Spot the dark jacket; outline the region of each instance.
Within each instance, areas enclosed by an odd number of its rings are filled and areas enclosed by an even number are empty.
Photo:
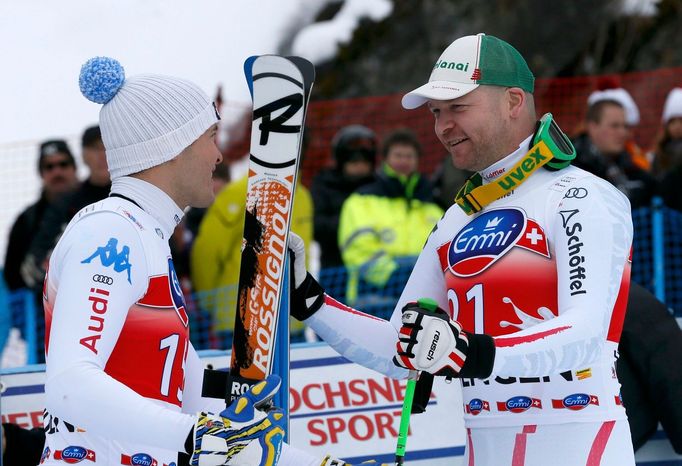
[[[5,449],[3,453],[3,466],[36,466],[40,461],[45,441],[45,433],[43,428],[36,428],[29,430],[25,429],[14,424],[5,423],[1,424],[5,435]]]
[[[321,267],[325,268],[342,266],[343,264],[338,245],[338,235],[339,219],[342,206],[347,197],[360,187],[374,180],[374,176],[357,179],[350,179],[344,176],[338,169],[326,169],[319,172],[312,180],[311,193],[314,205],[314,237],[320,246],[321,254]]]
[[[13,225],[10,232],[7,245],[7,250],[5,258],[4,277],[7,285],[10,290],[15,290],[26,287],[24,280],[21,275],[21,265],[27,255],[32,240],[36,234],[45,212],[49,204],[44,193],[43,193],[38,201],[27,208],[18,216]]]
[[[621,393],[629,421],[634,450],[639,448],[655,433],[660,422],[677,454],[682,454],[682,366],[680,359],[682,352],[682,332],[675,319],[669,312],[666,306],[655,298],[650,292],[632,281],[619,349],[620,356],[617,363],[618,378],[622,386]]]
[[[67,195],[46,209],[42,220],[25,258],[22,270],[22,277],[28,286],[35,289],[41,289],[44,278],[46,265],[50,255],[66,226],[76,213],[84,207],[107,197],[110,190],[110,185],[103,187],[95,186],[87,180],[75,191]]]
[[[636,165],[628,152],[624,151],[616,156],[607,156],[599,152],[590,140],[587,134],[582,134],[573,140],[577,155],[572,164],[608,181],[627,196],[633,209],[650,205],[651,199],[656,193],[656,182],[653,176]]]
[[[667,206],[682,212],[682,163],[666,173],[663,177],[660,188],[660,194]]]

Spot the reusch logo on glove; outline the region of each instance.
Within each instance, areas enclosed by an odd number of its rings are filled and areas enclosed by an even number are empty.
[[[523,210],[516,208],[505,208],[487,211],[472,220],[462,228],[452,241],[441,246],[438,250],[439,256],[444,269],[449,268],[454,275],[462,277],[477,275],[487,269],[515,246],[521,247],[550,258],[547,239],[543,229],[533,220],[527,218]]]
[[[434,355],[440,336],[440,332],[436,330],[434,334],[433,340],[427,355],[427,360],[431,361],[432,360],[434,359]]]

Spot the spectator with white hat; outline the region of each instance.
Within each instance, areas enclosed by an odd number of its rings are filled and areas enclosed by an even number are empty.
[[[632,131],[640,122],[640,115],[638,106],[629,92],[621,85],[620,81],[617,77],[609,76],[603,76],[597,80],[597,89],[588,96],[587,102],[588,108],[596,104],[601,101],[614,101],[620,104],[624,108],[627,134],[625,145],[625,149],[636,166],[644,170],[649,171],[651,167],[651,162],[644,150],[641,149],[634,140]]]
[[[682,211],[682,86],[671,90],[668,95],[664,105],[662,116],[663,130],[654,150],[654,166],[661,182],[661,194],[667,206]]]
[[[619,88],[611,88],[593,91],[588,97],[587,103],[589,107],[599,101],[608,100],[613,100],[619,102],[623,107],[625,111],[626,124],[631,127],[639,124],[640,118],[639,110],[634,100],[626,89],[618,87]]]
[[[628,100],[624,96],[630,96],[623,88],[596,91],[588,99],[589,105],[585,116],[584,131],[572,140],[577,154],[574,165],[610,182],[627,196],[633,209],[648,205],[655,190],[655,181],[643,163],[636,161],[645,157],[635,157],[628,149],[628,141],[631,139],[629,121],[635,121],[631,106],[628,116]],[[629,100],[634,106],[634,101]]]
[[[654,164],[654,172],[658,177],[662,177],[669,171],[682,162],[682,86],[671,90],[668,95],[664,104],[662,115],[662,128],[652,152]]]

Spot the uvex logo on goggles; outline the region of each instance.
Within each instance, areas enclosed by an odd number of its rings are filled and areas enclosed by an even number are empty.
[[[508,175],[498,180],[497,183],[502,189],[509,190],[513,188],[524,181],[526,177],[532,173],[536,167],[541,166],[545,163],[548,157],[542,154],[539,147],[536,147],[534,151],[528,153],[528,156],[524,157],[520,164],[510,171]]]
[[[467,215],[471,215],[482,210],[484,207],[514,190],[521,184],[534,172],[539,168],[549,162],[552,158],[552,153],[545,142],[541,140],[537,143],[524,155],[522,159],[509,169],[508,174],[502,178],[494,182],[476,187],[471,190],[467,190],[467,186],[469,179],[456,195],[455,201]]]
[[[471,215],[482,210],[486,206],[492,202],[510,193],[526,180],[537,169],[542,166],[546,166],[550,169],[557,170],[564,168],[575,158],[576,152],[570,141],[554,121],[551,113],[546,113],[541,118],[531,144],[532,146],[519,162],[511,168],[506,176],[495,182],[476,187],[472,182],[473,177],[469,179],[456,195],[455,201],[467,215]],[[474,72],[473,80],[480,80],[480,75],[477,68]]]

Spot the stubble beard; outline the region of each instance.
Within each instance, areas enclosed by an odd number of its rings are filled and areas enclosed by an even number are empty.
[[[474,172],[478,172],[482,171],[506,155],[507,154],[499,155],[501,149],[498,144],[486,144],[482,146],[474,146],[471,140],[467,141],[473,146],[469,154],[462,156],[455,155],[455,151],[451,152],[452,163],[457,169],[466,170]]]

